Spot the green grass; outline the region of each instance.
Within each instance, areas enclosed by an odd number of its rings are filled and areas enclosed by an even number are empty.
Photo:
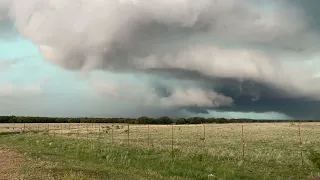
[[[130,127],[130,146],[127,145],[127,130],[125,125],[114,129],[114,140],[112,144],[110,133],[110,125],[104,124],[104,130],[109,129],[108,134],[103,131],[97,131],[97,126],[90,126],[87,141],[86,128],[82,128],[77,140],[77,125],[68,126],[51,131],[49,136],[44,129],[37,133],[32,129],[37,126],[30,127],[30,133],[16,134],[6,134],[0,136],[0,144],[4,144],[24,154],[27,159],[25,167],[21,173],[25,175],[27,179],[273,179],[308,179],[319,174],[317,154],[320,148],[319,128],[315,125],[304,125],[302,129],[303,145],[303,166],[301,163],[300,150],[296,127],[288,124],[277,125],[273,124],[251,124],[245,126],[245,158],[242,157],[241,129],[239,124],[217,125],[206,126],[206,141],[203,141],[203,125],[174,126],[174,153],[171,152],[171,126],[151,126],[149,144],[146,132],[146,126],[139,125]],[[215,175],[208,177],[209,173]]]

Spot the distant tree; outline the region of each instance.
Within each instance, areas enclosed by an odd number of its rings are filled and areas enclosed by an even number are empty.
[[[190,118],[190,122],[189,120],[190,124],[201,124],[204,118],[198,117],[194,117]]]
[[[137,119],[137,120],[139,124],[150,124],[152,122],[151,118],[144,116],[140,117]]]
[[[158,118],[159,124],[172,124],[173,123],[172,119],[167,116],[163,116],[163,117]]]
[[[187,123],[185,118],[180,118],[176,120],[176,124],[186,124]]]

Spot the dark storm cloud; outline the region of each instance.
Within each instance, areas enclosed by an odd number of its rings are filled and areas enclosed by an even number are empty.
[[[239,95],[225,91],[226,95],[230,95],[234,99],[236,106],[232,106],[232,111],[245,112],[261,112],[259,113],[268,112],[280,112],[296,119],[320,119],[320,114],[318,110],[317,110],[320,106],[320,101],[307,97],[291,97],[289,92],[284,91],[270,87],[266,85],[260,84],[255,83],[255,85],[246,87],[248,93],[244,93]],[[221,108],[224,110],[228,111],[228,108]]]
[[[234,101],[234,106],[226,107],[220,107],[212,109],[208,108],[206,109],[198,107],[194,109],[186,109],[192,112],[197,113],[206,113],[210,110],[216,110],[228,112],[230,111],[235,112],[253,112],[260,113],[275,112],[279,112],[287,115],[295,119],[307,120],[312,119],[320,120],[320,111],[318,110],[320,107],[320,101],[314,100],[307,97],[294,97],[288,96],[288,93],[278,89],[273,88],[267,85],[254,82],[247,81],[240,83],[236,80],[223,80],[229,84],[221,87],[223,88],[214,88],[214,90],[226,96],[231,97]]]
[[[138,98],[134,94],[121,89],[123,85],[102,85],[98,83],[97,91],[104,95],[108,94],[120,98],[134,100],[141,104],[144,95],[149,98],[145,101],[164,105],[174,110],[183,108],[190,112],[201,113],[208,113],[207,109],[215,109],[246,112],[267,112],[272,111],[281,112],[296,118],[320,117],[314,112],[320,99],[319,67],[320,29],[320,14],[317,9],[320,5],[320,1],[312,0],[279,0],[215,0],[186,0],[174,1],[155,0],[145,1],[141,0],[129,1],[111,0],[102,2],[73,0],[68,1],[46,0],[34,0],[24,1],[14,0],[0,2],[1,34],[14,33],[12,23],[22,36],[28,38],[36,44],[45,60],[68,70],[89,71],[96,69],[119,73],[131,73],[137,76],[142,74],[154,77],[154,81],[149,82],[140,90],[145,93]],[[137,87],[132,87],[131,91],[136,92]],[[162,79],[161,84],[157,79]]]
[[[293,0],[287,2],[292,3],[301,8],[305,12],[308,19],[311,23],[310,24],[311,28],[314,28],[319,31],[320,29],[320,14],[319,9],[320,5],[320,1],[316,0]]]
[[[12,40],[12,38],[15,38],[18,34],[18,32],[15,27],[13,23],[9,18],[5,18],[5,19],[0,20],[0,38],[1,38],[0,40]]]
[[[245,96],[235,97],[234,100],[236,105],[231,108],[218,108],[223,111],[244,112],[255,112],[259,113],[272,112],[280,112],[289,116],[295,119],[306,120],[312,119],[318,120],[320,119],[320,115],[319,111],[320,103],[319,101],[315,101],[303,99],[280,99],[282,100],[271,98],[262,98],[258,101],[251,101],[251,97]]]

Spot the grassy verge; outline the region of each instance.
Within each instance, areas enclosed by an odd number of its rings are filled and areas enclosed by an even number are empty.
[[[318,174],[320,170],[315,167],[308,165],[303,166],[299,165],[294,166],[289,162],[285,165],[276,161],[266,160],[242,160],[241,158],[229,157],[222,157],[196,153],[185,153],[177,149],[172,156],[171,151],[149,150],[144,148],[120,146],[121,145],[112,146],[97,140],[87,141],[64,137],[56,137],[38,134],[19,134],[15,135],[0,135],[0,143],[5,144],[19,151],[24,154],[29,158],[23,172],[25,175],[26,179],[140,179],[242,179],[307,179]]]

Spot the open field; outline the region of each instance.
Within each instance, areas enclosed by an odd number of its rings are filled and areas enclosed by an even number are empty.
[[[45,176],[55,179],[193,179],[306,179],[320,175],[320,171],[315,163],[310,160],[310,150],[320,151],[320,123],[285,123],[243,124],[220,124],[186,125],[137,125],[117,124],[100,124],[86,123],[75,124],[0,124],[0,143],[27,155],[32,161],[27,161],[28,167],[37,169],[36,173],[38,177]],[[299,135],[299,125],[301,130]]]

